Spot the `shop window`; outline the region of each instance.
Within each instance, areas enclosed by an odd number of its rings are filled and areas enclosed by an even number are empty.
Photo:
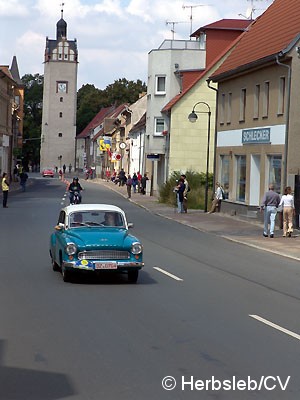
[[[228,198],[229,188],[229,173],[230,157],[227,155],[221,155],[221,177],[220,181],[224,189],[226,198]]]
[[[269,93],[270,85],[268,81],[264,83],[263,103],[263,118],[267,118],[268,117],[269,109]]]
[[[279,82],[278,102],[278,112],[277,110],[278,115],[283,115],[284,113],[285,94],[285,77],[280,77]]]
[[[236,200],[241,202],[245,202],[246,182],[246,156],[244,155],[239,155],[241,156],[236,156]]]
[[[274,184],[274,188],[276,192],[280,193],[281,191],[281,185],[282,165],[282,156],[280,155],[270,155],[269,157],[268,155],[269,165],[269,180],[268,184]]]
[[[255,85],[254,102],[254,108],[253,117],[254,119],[258,119],[259,117],[259,112],[260,94],[260,85],[258,84],[256,85]]]
[[[246,90],[244,87],[242,90],[241,88],[240,99],[240,115],[239,120],[240,122],[244,122],[245,121],[246,107]]]

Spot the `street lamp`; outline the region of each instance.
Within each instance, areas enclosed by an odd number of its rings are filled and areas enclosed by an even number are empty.
[[[207,212],[208,204],[208,182],[209,164],[209,160],[210,140],[210,129],[211,113],[211,109],[209,105],[205,102],[201,101],[195,104],[192,111],[189,115],[188,118],[190,122],[194,123],[196,122],[198,118],[197,113],[201,114],[204,113],[208,114],[208,117],[207,146],[206,169],[206,174],[205,195],[205,200],[204,211]],[[200,104],[202,104],[207,107],[208,111],[195,111],[195,107]]]

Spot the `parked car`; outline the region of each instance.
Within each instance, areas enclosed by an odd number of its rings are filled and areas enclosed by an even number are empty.
[[[60,210],[57,224],[50,238],[50,255],[54,272],[60,270],[65,282],[72,280],[72,275],[77,271],[87,271],[90,273],[100,273],[101,271],[120,272],[128,273],[128,280],[133,283],[137,283],[139,271],[144,265],[143,258],[143,248],[141,242],[134,236],[129,233],[129,228],[133,227],[133,224],[127,222],[125,212],[117,206],[104,204],[81,204],[77,205],[70,205]]]
[[[42,176],[45,177],[52,177],[52,178],[54,177],[54,173],[53,169],[49,168],[44,168],[42,171]]]

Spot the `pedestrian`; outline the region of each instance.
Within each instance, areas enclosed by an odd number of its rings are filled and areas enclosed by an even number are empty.
[[[128,175],[126,182],[126,186],[127,190],[128,198],[131,198],[131,192],[132,184],[132,180],[130,175]]]
[[[63,168],[63,174],[65,174],[66,170],[66,165],[64,163]]]
[[[145,173],[143,177],[141,179],[141,194],[144,195],[146,194],[146,188],[148,177],[147,178],[147,173]]]
[[[138,170],[137,174],[138,184],[138,191],[140,194],[141,190],[141,184],[142,176],[140,172]]]
[[[7,203],[9,188],[9,184],[7,176],[7,173],[4,172],[2,176],[2,184],[3,202],[3,208],[9,208],[7,207]]]
[[[59,179],[62,180],[62,177],[63,173],[61,169],[59,171]]]
[[[183,203],[184,197],[185,186],[184,182],[184,178],[180,178],[178,181],[178,183],[175,189],[177,196],[177,212],[180,213],[184,213]]]
[[[292,190],[290,186],[286,186],[284,193],[279,204],[279,207],[283,206],[283,237],[287,237],[285,236],[291,237],[293,230],[293,219],[295,212],[294,200],[294,196],[292,194]]]
[[[132,185],[134,193],[136,193],[137,189],[138,181],[137,173],[136,175],[135,171],[132,177]]]
[[[269,190],[264,194],[261,204],[260,211],[264,210],[264,230],[263,235],[264,237],[268,237],[268,232],[270,232],[270,238],[274,238],[275,222],[277,212],[277,208],[279,205],[281,200],[279,195],[278,193],[274,191],[274,184],[270,184],[269,186]],[[270,224],[270,228],[269,230],[269,226]]]
[[[58,168],[59,167],[55,166],[55,172],[58,173]]]
[[[19,178],[20,176],[20,185],[23,192],[27,191],[26,190],[26,183],[28,178],[28,174],[24,171],[20,174]]]
[[[209,212],[208,213],[210,214],[215,212],[217,208],[220,210],[220,205],[223,198],[223,193],[221,185],[219,182],[216,182],[216,187],[214,195],[214,199],[213,199],[211,208]]]
[[[110,180],[111,175],[111,171],[110,171],[109,167],[107,167],[106,172],[106,181],[109,182]]]
[[[71,173],[72,169],[72,164],[70,162],[69,167],[69,173]]]
[[[184,180],[185,190],[184,188],[183,199],[183,209],[184,213],[187,213],[187,204],[188,200],[187,195],[188,197],[188,193],[190,190],[190,188],[185,174],[181,174],[181,178]]]
[[[119,173],[119,186],[124,186],[124,185],[126,182],[126,175],[124,170],[123,167]]]
[[[13,170],[13,178],[14,182],[18,182],[18,167],[16,164]]]

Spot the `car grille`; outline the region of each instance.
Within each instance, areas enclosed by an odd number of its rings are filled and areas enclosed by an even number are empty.
[[[97,251],[91,251],[79,252],[78,255],[79,260],[85,259],[90,260],[98,260],[111,259],[118,260],[129,259],[131,254],[127,251],[109,250],[99,250]]]

